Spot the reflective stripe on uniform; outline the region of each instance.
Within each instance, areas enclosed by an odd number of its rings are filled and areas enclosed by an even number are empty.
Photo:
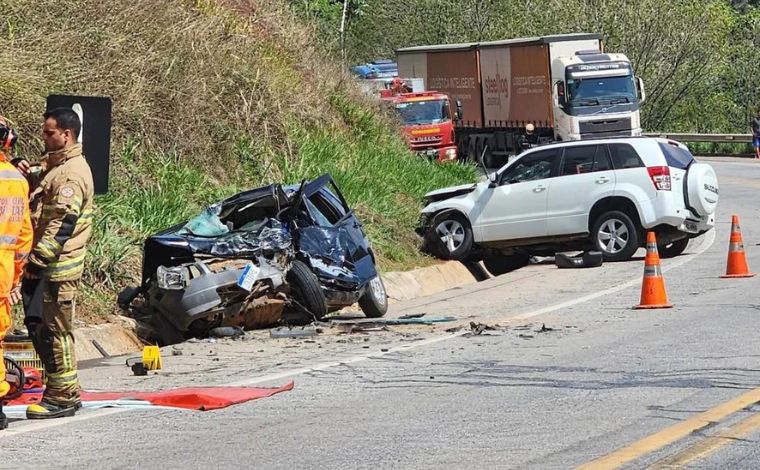
[[[16,261],[20,261],[24,260],[28,257],[30,253],[28,252],[16,252],[15,259]]]
[[[40,240],[37,246],[38,250],[42,256],[46,261],[51,261],[56,258],[62,249],[62,246],[54,240],[44,238]]]
[[[86,254],[85,252],[81,255],[64,261],[59,261],[51,262],[45,272],[50,277],[59,277],[70,274],[75,273],[83,268]]]
[[[75,384],[78,380],[77,374],[76,370],[57,373],[50,373],[46,374],[46,384],[49,386],[53,386],[62,387]]]
[[[0,245],[10,245],[11,247],[15,248],[16,243],[17,245],[18,238],[17,236],[7,235],[0,235]]]
[[[77,215],[81,213],[82,202],[82,198],[74,198],[71,202],[68,210],[63,206],[52,204],[48,204],[44,205],[42,212],[43,218],[48,219],[55,214],[59,212],[73,213]]]
[[[78,214],[82,213],[81,212],[82,205],[83,201],[81,197],[76,197],[72,199],[71,204],[71,208]]]
[[[21,180],[25,180],[25,178],[16,170],[0,170],[0,179]]]
[[[71,355],[70,350],[71,352],[70,338],[68,335],[64,335],[61,339],[62,352],[61,350],[63,366],[64,370],[72,370],[71,363]]]

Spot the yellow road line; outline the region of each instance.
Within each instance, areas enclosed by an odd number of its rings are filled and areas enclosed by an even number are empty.
[[[738,439],[741,439],[759,428],[760,428],[760,414],[756,413],[732,426],[722,430],[714,435],[700,441],[694,444],[681,452],[660,461],[649,467],[649,470],[679,469],[688,464],[697,460],[703,459],[714,452]]]
[[[580,466],[576,470],[593,470],[614,469],[689,436],[689,435],[723,419],[738,411],[760,402],[760,389],[755,389],[686,420],[644,438],[620,449]]]

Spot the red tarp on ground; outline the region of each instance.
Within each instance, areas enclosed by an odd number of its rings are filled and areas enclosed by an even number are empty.
[[[225,387],[210,387],[180,388],[171,390],[155,392],[81,392],[81,399],[84,405],[92,401],[141,400],[149,402],[154,405],[204,411],[219,409],[256,399],[269,397],[278,393],[292,390],[295,385],[292,381],[279,388]],[[8,405],[26,405],[39,402],[42,396],[42,392],[26,393],[19,398],[6,404]]]

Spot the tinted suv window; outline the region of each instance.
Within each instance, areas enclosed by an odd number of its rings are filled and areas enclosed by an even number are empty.
[[[643,167],[644,165],[633,147],[627,144],[610,144],[609,147],[611,157],[614,168],[619,170],[622,169]]]
[[[611,163],[604,146],[600,145],[594,145],[592,146],[575,146],[566,148],[564,152],[561,175],[572,175],[599,171],[611,170]]]
[[[573,146],[565,149],[562,167],[561,175],[574,175],[578,174],[589,173],[593,171],[593,169],[596,146]]]
[[[512,184],[549,178],[554,176],[554,169],[557,163],[557,150],[545,150],[521,157],[515,165],[506,170],[502,178],[502,184]]]
[[[664,143],[658,143],[665,156],[668,166],[686,170],[694,159],[692,155],[689,151],[678,146]]]
[[[607,171],[612,169],[612,164],[606,148],[604,145],[597,145],[594,163],[594,167],[593,171]]]

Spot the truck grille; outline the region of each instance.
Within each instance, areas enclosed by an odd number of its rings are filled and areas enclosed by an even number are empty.
[[[613,119],[581,122],[580,127],[581,139],[589,139],[599,137],[630,136],[632,131],[630,118],[623,118],[619,119]]]
[[[410,140],[410,145],[412,150],[416,151],[430,149],[434,149],[440,147],[442,140],[441,136],[432,136],[423,138],[424,140],[418,138]]]

